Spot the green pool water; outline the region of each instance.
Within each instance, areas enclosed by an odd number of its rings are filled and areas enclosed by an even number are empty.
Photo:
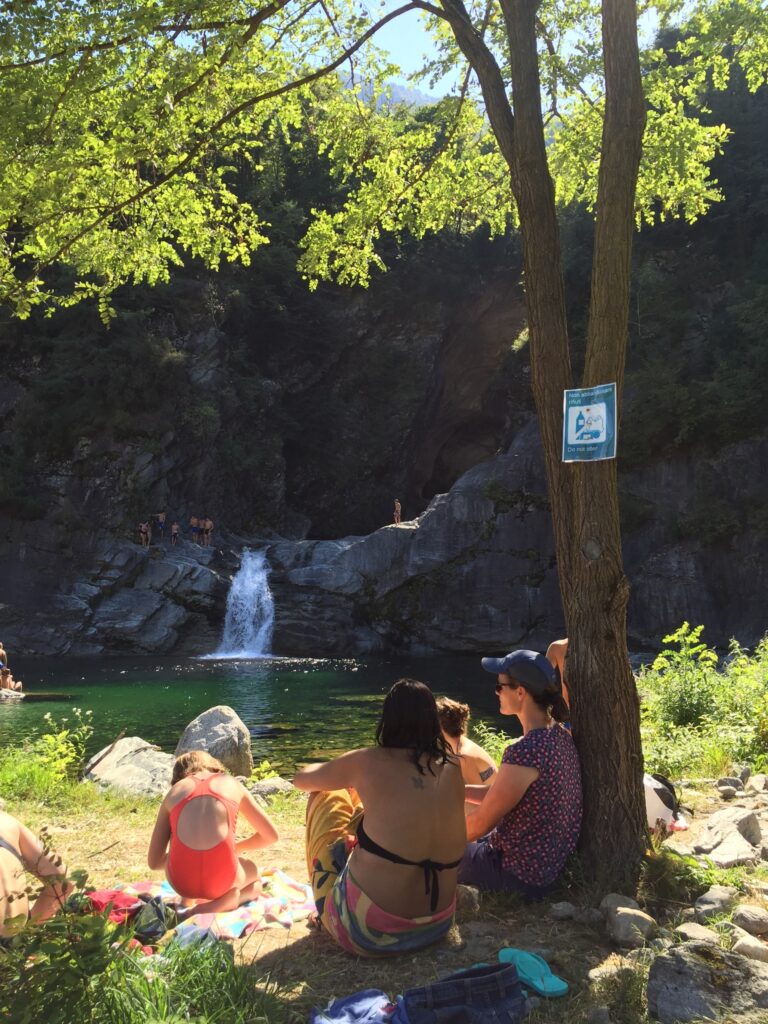
[[[382,697],[396,679],[406,675],[426,682],[435,692],[468,702],[475,717],[514,734],[516,721],[498,716],[493,677],[481,670],[478,657],[448,656],[444,657],[401,659],[367,658],[343,660],[272,658],[244,661],[146,658],[75,659],[11,659],[15,677],[22,679],[27,692],[53,693],[74,698],[70,701],[0,704],[0,745],[16,744],[46,728],[44,717],[49,712],[57,722],[70,717],[73,706],[93,712],[94,735],[91,744],[93,752],[112,742],[123,729],[172,753],[183,728],[202,711],[219,703],[232,706],[252,732],[254,759],[267,759],[280,771],[290,772],[297,764],[371,743]]]

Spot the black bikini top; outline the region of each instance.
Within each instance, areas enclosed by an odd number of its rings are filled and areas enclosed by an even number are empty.
[[[435,913],[439,896],[439,887],[438,872],[447,869],[456,868],[461,863],[462,857],[451,863],[442,863],[427,859],[419,861],[415,861],[404,858],[384,848],[371,839],[364,830],[362,818],[358,824],[357,837],[360,848],[391,862],[397,864],[420,867],[424,870],[425,894],[430,896],[430,912]]]

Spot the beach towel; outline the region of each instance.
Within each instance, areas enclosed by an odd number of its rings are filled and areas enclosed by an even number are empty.
[[[263,895],[231,912],[212,914],[192,914],[168,933],[169,937],[183,945],[205,940],[243,938],[255,931],[271,927],[290,927],[293,923],[307,918],[315,909],[311,886],[296,881],[279,869],[264,869],[262,873]],[[149,881],[127,884],[121,890],[128,896],[137,897],[141,895],[158,896],[170,904],[179,903],[180,899],[168,882]]]

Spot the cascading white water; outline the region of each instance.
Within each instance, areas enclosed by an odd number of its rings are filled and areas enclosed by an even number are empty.
[[[223,639],[215,656],[229,658],[255,658],[269,656],[274,620],[274,602],[268,583],[269,565],[264,551],[244,550],[240,568],[232,581],[227,600]]]

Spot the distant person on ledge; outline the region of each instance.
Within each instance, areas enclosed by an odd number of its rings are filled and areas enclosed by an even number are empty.
[[[394,498],[394,524],[401,524],[401,504],[398,498]]]
[[[464,787],[459,764],[442,737],[434,696],[424,683],[401,678],[386,695],[377,729],[376,746],[349,752],[329,762],[304,767],[293,780],[296,787],[309,793],[306,833],[307,861],[320,923],[341,947],[354,955],[396,955],[426,946],[444,937],[451,926],[455,910],[457,869],[465,848]]]
[[[459,872],[459,882],[484,889],[514,891],[528,898],[541,898],[552,888],[577,842],[581,826],[582,804],[581,776],[577,751],[570,733],[560,724],[568,719],[568,710],[562,696],[559,675],[542,654],[520,649],[501,658],[483,658],[481,667],[497,676],[496,688],[501,714],[518,716],[524,731],[522,739],[506,747],[494,786],[466,786],[466,799],[477,806],[467,817],[468,846]]]
[[[0,690],[8,690],[16,692],[23,691],[22,682],[14,680],[13,676],[9,669],[5,668],[0,669]]]
[[[215,913],[233,910],[258,896],[261,891],[259,872],[255,862],[239,854],[270,846],[278,840],[278,833],[269,817],[256,803],[251,793],[227,772],[223,765],[205,751],[193,750],[180,755],[176,760],[172,775],[172,786],[160,807],[149,846],[148,865],[152,870],[164,870],[172,887],[190,905],[194,905],[194,913]],[[236,821],[241,812],[253,830],[252,836],[243,840],[236,840]]]

